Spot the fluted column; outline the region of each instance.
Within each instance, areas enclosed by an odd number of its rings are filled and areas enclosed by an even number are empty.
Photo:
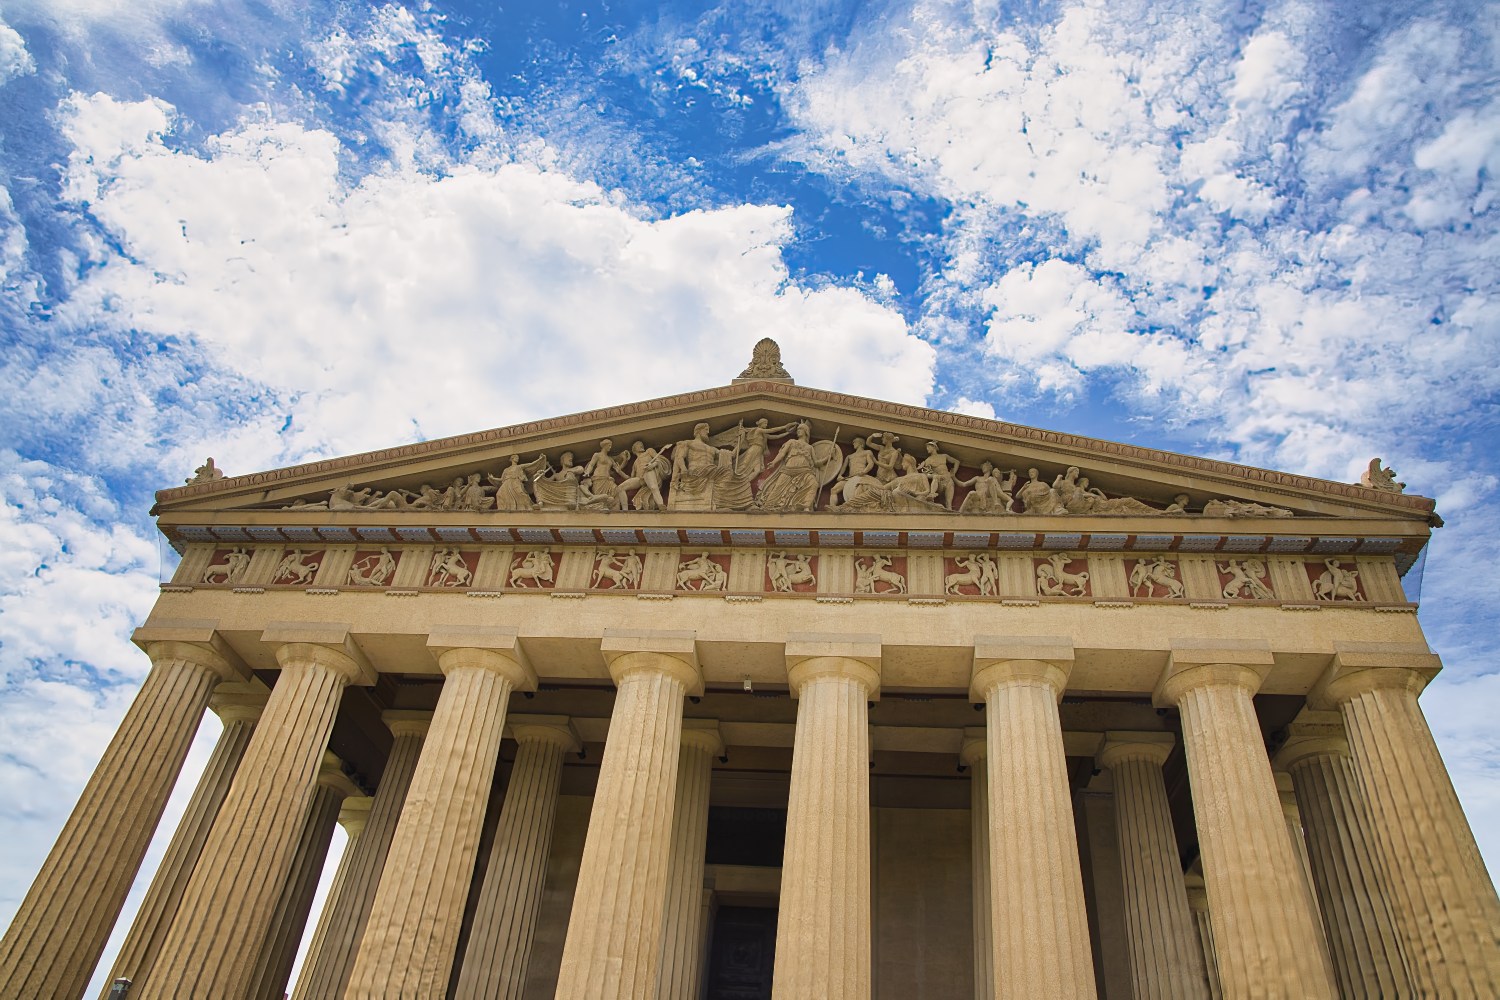
[[[341,1000],[347,986],[417,763],[431,720],[431,712],[395,710],[382,713],[382,720],[394,738],[367,819],[357,837],[351,833],[339,881],[327,900],[293,996],[294,1000]]]
[[[1305,831],[1314,885],[1320,901],[1340,996],[1346,1000],[1369,1000],[1410,995],[1412,990],[1373,845],[1371,824],[1338,714],[1304,710],[1275,759],[1291,776]]]
[[[1371,814],[1371,828],[1411,980],[1418,994],[1443,997],[1500,996],[1500,902],[1416,698],[1437,668],[1436,656],[1367,644],[1340,644],[1326,696],[1342,713],[1360,787]]]
[[[991,897],[987,751],[988,745],[984,728],[965,729],[960,755],[961,763],[968,768],[970,778],[971,818],[971,871],[974,977],[974,994],[977,1000],[991,1000],[995,995],[993,968],[993,919]]]
[[[1212,648],[1174,639],[1172,659],[1157,688],[1157,702],[1179,707],[1220,979],[1226,997],[1266,995],[1333,998],[1332,973],[1319,942],[1322,928],[1310,902],[1286,826],[1251,698],[1273,663],[1267,644]]]
[[[340,807],[336,823],[345,831],[345,845],[312,939],[297,984],[299,992],[320,952],[327,945],[330,928],[330,913],[348,884],[360,839],[367,825],[374,802],[372,796],[354,795],[345,798]]]
[[[775,952],[773,995],[777,1000],[867,1000],[871,995],[872,902],[868,703],[879,695],[881,644],[878,635],[846,636],[811,634],[790,636],[786,648],[790,688],[798,702]]]
[[[429,636],[428,645],[436,651],[445,681],[407,797],[346,992],[347,1000],[380,1000],[384,998],[440,998],[446,994],[499,751],[510,693],[517,689],[535,689],[536,678],[512,629],[442,629]]]
[[[664,914],[661,960],[657,996],[660,1000],[698,1000],[702,968],[703,898],[709,797],[713,760],[725,751],[716,720],[685,719],[678,768],[677,788],[667,880],[668,892]]]
[[[344,798],[359,793],[358,787],[344,774],[342,763],[334,754],[326,753],[317,780],[317,788],[286,881],[283,886],[267,936],[261,946],[260,953],[247,995],[253,1000],[282,1000],[315,894]]]
[[[179,641],[166,629],[141,629],[136,636],[153,662],[151,669],[0,942],[0,997],[80,997],[100,956],[150,842],[216,684],[244,676],[240,668],[221,655],[222,645],[209,629],[180,630],[195,641]]]
[[[993,961],[996,996],[1076,1000],[1097,995],[1078,850],[1058,707],[1074,659],[1071,644],[1062,638],[978,637],[969,697],[986,704],[988,745]]]
[[[576,752],[582,745],[566,716],[513,716],[509,730],[519,747],[505,792],[500,818],[454,993],[455,1000],[520,1000],[524,992],[531,949],[541,905],[565,752]]]
[[[1127,928],[1130,948],[1135,1000],[1155,1000],[1159,998],[1207,1000],[1208,986],[1202,949],[1190,909],[1161,768],[1176,741],[1170,734],[1145,732],[1109,732],[1095,762],[1111,772],[1119,847],[1125,887]]]
[[[605,1000],[653,1000],[657,984],[680,745],[684,696],[703,690],[693,632],[636,632],[608,629],[600,646],[617,689],[562,956],[556,996]]]
[[[275,648],[281,671],[231,788],[217,815],[155,965],[131,999],[203,997],[232,998],[246,996],[259,953],[257,945],[268,935],[281,890],[291,870],[301,833],[316,792],[316,779],[342,694],[350,683],[374,683],[375,674],[347,641],[345,629],[321,626],[268,629],[263,637],[268,643],[289,637]],[[325,638],[339,643],[339,648],[301,638]]]
[[[209,703],[223,725],[221,734],[108,976],[101,998],[105,1000],[114,982],[121,979],[136,983],[142,982],[155,961],[190,876],[249,742],[266,700],[263,694],[222,696],[216,693]]]
[[[1207,975],[1209,1000],[1223,1000],[1223,991],[1219,980],[1213,940],[1213,935],[1208,907],[1206,887],[1200,874],[1193,873],[1185,876],[1188,904],[1193,917],[1201,952]]]
[[[1332,969],[1331,956],[1328,951],[1327,928],[1314,884],[1310,858],[1301,814],[1293,787],[1293,780],[1290,774],[1282,770],[1272,770],[1284,821],[1310,908],[1318,923],[1319,932],[1318,945],[1323,949]]]

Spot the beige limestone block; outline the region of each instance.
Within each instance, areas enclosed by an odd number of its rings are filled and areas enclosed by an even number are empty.
[[[871,917],[872,909],[868,702],[878,694],[881,656],[879,636],[792,635],[786,645],[789,683],[798,703],[781,884],[772,992],[776,1000],[867,1000],[871,995]]]
[[[503,589],[507,582],[508,573],[514,559],[514,548],[507,546],[486,546],[481,548],[472,583],[472,589],[487,592],[497,592]],[[423,565],[430,565],[432,555],[429,549]],[[425,581],[425,576],[420,580],[416,580],[411,586],[418,586]]]
[[[729,592],[748,593],[760,593],[766,590],[765,575],[767,560],[767,550],[760,548],[755,549],[735,549],[731,556],[728,587]]]
[[[1038,1000],[1097,996],[1074,818],[1072,810],[1058,706],[1073,661],[1072,643],[1057,637],[980,637],[976,639],[970,698],[986,704],[991,864],[990,868],[996,997],[1024,996]]]
[[[714,769],[714,758],[725,752],[716,721],[693,718],[682,721],[682,748],[676,767],[676,807],[672,817],[672,856],[666,870],[667,895],[661,931],[661,968],[657,976],[657,997],[661,1000],[697,1000],[703,973],[703,864],[708,846],[708,791]]]
[[[555,585],[556,589],[566,591],[582,591],[588,589],[594,563],[595,551],[593,547],[571,547],[562,550]]]
[[[716,720],[684,720],[667,880],[668,892],[664,915],[661,958],[657,995],[660,1000],[698,1000],[702,973],[704,868],[705,864],[709,799],[713,760],[725,751]]]
[[[1406,599],[1393,558],[1389,556],[1362,556],[1355,559],[1360,581],[1363,585],[1365,594],[1370,601],[1380,603],[1406,603]]]
[[[1191,600],[1218,601],[1224,600],[1216,566],[1216,557],[1198,554],[1183,554],[1178,561],[1186,598]]]
[[[186,547],[178,566],[172,577],[172,583],[177,585],[196,586],[202,582],[203,575],[212,561],[213,552],[219,547],[221,543],[190,543]]]
[[[446,678],[405,802],[345,994],[346,998],[440,998],[446,994],[501,742],[510,692],[536,688],[535,676],[511,628],[435,630],[428,639]]]
[[[659,964],[684,698],[703,689],[692,632],[635,632],[607,629],[601,648],[617,689],[561,961],[556,996],[605,1000],[654,998]]]
[[[971,873],[973,924],[974,997],[978,1000],[991,1000],[995,995],[993,967],[993,917],[991,897],[988,789],[987,742],[984,729],[966,729],[960,755],[961,762],[968,767],[970,779],[971,823]]]
[[[581,745],[568,719],[558,716],[513,716],[509,730],[519,747],[506,789],[499,821],[453,996],[458,1000],[520,1000],[524,993],[532,943],[535,935],[555,820],[564,753],[577,751]]]
[[[914,596],[945,596],[945,568],[943,552],[910,551],[908,555],[907,575],[908,593]]]
[[[645,552],[640,589],[646,592],[673,592],[676,586],[676,574],[681,550],[676,547],[652,548]]]
[[[1315,601],[1311,583],[1305,569],[1305,561],[1301,557],[1273,556],[1268,559],[1272,589],[1275,597],[1283,601],[1311,603]]]
[[[251,986],[247,993],[251,1000],[282,1000],[324,865],[331,840],[345,798],[360,791],[343,772],[341,761],[332,753],[325,753],[312,804],[305,822],[290,871],[283,886],[267,936],[262,942]]]
[[[854,552],[846,550],[824,551],[819,553],[818,568],[817,593],[825,595],[844,595],[853,593],[854,583]]]
[[[349,980],[411,782],[431,720],[431,712],[387,711],[381,717],[394,739],[364,826],[356,838],[352,829],[336,887],[330,892],[293,995],[293,1000],[341,1000]]]
[[[1222,1000],[1223,993],[1218,974],[1206,888],[1201,874],[1189,873],[1185,878],[1188,903],[1195,923],[1200,950],[1207,971],[1208,993],[1210,1000]]]
[[[162,641],[147,644],[152,667],[0,942],[0,997],[81,997],[127,895],[216,684],[240,677],[239,672],[206,642]]]
[[[1225,996],[1334,997],[1335,990],[1326,956],[1317,944],[1321,933],[1283,817],[1281,806],[1251,699],[1272,664],[1268,643],[1211,646],[1174,639],[1172,658],[1155,692],[1159,703],[1179,707],[1220,979]]]
[[[1128,578],[1124,566],[1124,556],[1117,553],[1089,553],[1087,557],[1089,564],[1090,579],[1092,596],[1097,599],[1123,600],[1131,598]]]
[[[1035,599],[1037,595],[1036,586],[1035,568],[1029,553],[1000,552],[996,554],[998,577],[998,591],[1000,596],[1005,597]]]
[[[428,545],[401,546],[396,569],[390,583],[391,589],[412,589],[424,586],[436,547]]]
[[[1352,1000],[1367,1000],[1410,995],[1412,991],[1379,867],[1369,817],[1337,713],[1305,711],[1290,728],[1290,737],[1277,754],[1276,764],[1290,773],[1304,828],[1314,884],[1320,903],[1340,996]]]
[[[1500,902],[1416,698],[1436,667],[1436,656],[1356,652],[1338,652],[1326,695],[1341,711],[1361,788],[1371,816],[1372,830],[1390,903],[1413,985],[1420,996],[1500,996]]]
[[[347,586],[349,570],[353,563],[356,547],[352,545],[328,546],[325,556],[320,564],[312,585],[319,588],[338,588]]]
[[[281,889],[287,879],[316,788],[316,778],[341,697],[349,683],[373,683],[375,673],[346,646],[342,649],[310,641],[286,641],[275,649],[281,672],[190,879],[155,966],[133,993],[142,998],[210,997],[230,999],[247,996],[258,953],[257,943],[268,934]],[[345,636],[343,629],[327,626],[305,629],[307,636]],[[267,641],[303,632],[279,627],[266,630]]]
[[[272,573],[278,564],[284,550],[281,546],[267,546],[263,545],[254,547],[251,553],[251,559],[242,578],[237,583],[242,586],[265,586],[271,582]]]
[[[224,726],[203,773],[108,976],[101,1000],[106,1000],[112,982],[123,977],[136,984],[144,980],[155,960],[190,876],[253,733],[266,699],[262,695],[213,698],[211,705]]]
[[[1190,909],[1161,769],[1175,742],[1170,733],[1109,732],[1095,763],[1110,770],[1113,783],[1118,842],[1126,894],[1126,915],[1134,995],[1139,1000],[1166,998],[1207,998],[1208,986],[1202,951]]]

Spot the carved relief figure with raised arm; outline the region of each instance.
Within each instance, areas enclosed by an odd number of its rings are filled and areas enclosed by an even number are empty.
[[[1359,600],[1358,571],[1344,568],[1338,558],[1328,558],[1323,561],[1326,569],[1313,584],[1314,593],[1318,600],[1334,602],[1341,600],[1355,601]]]
[[[1053,553],[1047,557],[1045,564],[1036,568],[1037,589],[1039,596],[1086,596],[1089,576],[1088,572],[1070,573],[1065,567],[1077,557],[1070,553]]]
[[[812,511],[823,481],[818,456],[810,439],[810,426],[804,422],[797,426],[795,437],[785,443],[769,466],[770,472],[760,489],[756,504],[761,510],[778,512],[795,511]]]
[[[553,562],[550,552],[543,550],[531,550],[514,558],[509,574],[509,586],[516,589],[539,588],[554,581]]]
[[[389,581],[396,567],[396,559],[388,548],[381,547],[378,554],[367,555],[357,560],[351,565],[348,575],[349,583],[358,586],[385,586]]]
[[[492,509],[495,503],[494,497],[490,495],[489,491],[480,481],[480,473],[476,472],[467,476],[458,486],[458,496],[455,509],[470,511],[484,511]]]
[[[963,586],[972,586],[976,588],[979,596],[995,596],[998,588],[998,567],[993,557],[986,553],[956,556],[954,561],[963,571],[945,576],[945,593],[952,595],[960,594]]]
[[[428,585],[438,587],[465,587],[470,583],[472,575],[458,548],[438,549],[434,554],[429,572]]]
[[[996,474],[994,464],[987,460],[980,464],[980,473],[968,480],[957,480],[957,485],[972,488],[959,507],[960,513],[975,514],[1010,514],[1013,500],[1012,494],[1017,478],[1016,472],[1011,470],[1004,479]]]
[[[899,476],[903,454],[896,444],[900,439],[898,435],[893,435],[888,431],[877,431],[868,435],[868,442],[871,447],[876,449],[876,460],[875,477],[882,483],[888,483]]]
[[[642,559],[632,551],[617,556],[614,549],[606,549],[600,556],[593,572],[590,586],[597,589],[633,589],[637,587],[643,570]]]
[[[1397,482],[1395,470],[1389,467],[1382,468],[1381,458],[1377,457],[1371,460],[1366,470],[1361,476],[1360,485],[1370,488],[1387,492],[1402,493],[1406,485],[1404,482]],[[208,465],[212,465],[211,458]]]
[[[904,575],[893,569],[893,557],[883,554],[879,554],[872,557],[857,559],[855,565],[856,573],[855,594],[869,594],[892,593],[903,594],[907,592],[907,585]],[[884,591],[879,589],[882,585],[890,588]]]
[[[237,547],[227,551],[223,557],[223,561],[214,563],[207,567],[201,581],[206,584],[220,583],[227,584],[235,584],[241,579],[248,568],[251,560],[250,554],[243,547]]]
[[[628,459],[626,455],[612,456],[612,440],[604,439],[599,442],[598,449],[583,468],[582,473],[587,485],[587,493],[593,497],[605,498],[613,511],[624,509],[624,503],[617,490],[615,480],[616,475],[625,477],[625,464]]]
[[[706,552],[688,559],[680,564],[676,577],[677,590],[722,591],[727,587],[728,575]]]
[[[768,577],[775,592],[793,593],[795,586],[816,584],[816,578],[811,566],[811,557],[806,554],[797,554],[789,555],[783,551],[769,553],[767,567]]]
[[[694,425],[692,438],[674,443],[674,449],[671,485],[668,500],[668,509],[678,511],[701,511],[744,510],[751,505],[751,479],[736,474],[733,467],[734,452],[721,452],[709,443],[709,426],[706,422]]]
[[[635,510],[650,511],[667,509],[662,489],[671,470],[671,464],[664,454],[673,447],[669,444],[660,451],[646,446],[642,441],[636,440],[631,447],[632,461],[629,477],[616,488],[617,509],[624,509],[626,496],[630,490],[637,490],[633,503]]]
[[[1057,490],[1040,479],[1038,468],[1031,468],[1027,470],[1028,481],[1022,485],[1016,493],[1016,498],[1022,503],[1025,513],[1047,515],[1068,513],[1059,498]]]
[[[771,440],[778,440],[792,434],[799,424],[795,421],[772,428],[767,418],[760,418],[747,428],[742,421],[733,428],[728,429],[710,437],[709,443],[721,449],[727,448],[732,454],[731,467],[737,476],[753,481],[765,469],[765,460]]]
[[[1176,566],[1164,556],[1158,556],[1154,559],[1139,561],[1130,574],[1131,596],[1153,598],[1159,596],[1171,598],[1183,598],[1185,591],[1183,583],[1178,579]],[[1157,586],[1163,588],[1166,592],[1163,596],[1156,593]]]
[[[307,563],[307,553],[299,548],[286,552],[273,571],[271,578],[273,584],[306,586],[313,580],[319,567],[317,563]]]
[[[955,486],[955,477],[960,465],[957,459],[940,451],[939,446],[936,441],[928,441],[925,446],[927,454],[918,466],[918,470],[927,476],[929,483],[929,492],[926,499],[935,500],[941,494],[944,508],[952,511]]]
[[[1261,600],[1270,600],[1274,595],[1270,589],[1263,581],[1266,576],[1266,564],[1257,558],[1244,560],[1231,560],[1223,564],[1217,564],[1218,570],[1230,576],[1222,590],[1222,596],[1226,599],[1247,598]]]
[[[519,454],[511,454],[507,465],[498,478],[492,475],[487,478],[496,489],[493,499],[496,511],[511,512],[532,510],[533,502],[526,486],[531,477],[546,465],[546,456],[540,456],[529,463],[521,464]]]

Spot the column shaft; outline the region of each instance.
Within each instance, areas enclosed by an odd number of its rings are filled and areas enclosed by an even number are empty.
[[[1180,710],[1219,974],[1226,997],[1273,995],[1332,998],[1335,994],[1331,971],[1318,941],[1322,931],[1309,899],[1286,826],[1251,698],[1262,676],[1250,668],[1232,664],[1192,665],[1168,675],[1165,694]]]
[[[132,884],[216,684],[233,673],[213,651],[189,643],[165,642],[150,645],[151,669],[0,942],[0,997],[81,997]]]
[[[524,992],[531,949],[540,910],[565,752],[579,745],[565,719],[546,725],[534,719],[516,720],[511,727],[519,746],[505,792],[500,818],[454,993],[455,1000],[520,1000]]]
[[[1194,921],[1201,953],[1207,974],[1208,994],[1211,1000],[1223,1000],[1223,992],[1218,975],[1211,923],[1208,907],[1206,890],[1200,875],[1187,876],[1187,892],[1189,905]]]
[[[1202,949],[1189,905],[1161,767],[1172,747],[1172,738],[1156,739],[1160,734],[1110,734],[1096,762],[1110,770],[1114,789],[1116,823],[1126,894],[1126,916],[1135,999],[1142,1000],[1161,998],[1206,1000],[1209,992]]]
[[[658,652],[628,652],[610,662],[618,689],[612,713],[563,952],[556,995],[601,1000],[651,1000],[655,995],[661,948],[661,930],[667,890],[666,879],[682,726],[682,707],[688,684],[699,684],[696,663]]]
[[[294,1000],[342,1000],[353,967],[431,718],[425,713],[386,713],[386,721],[394,738],[365,827],[347,848],[342,867],[347,869],[325,905],[314,939],[293,995]],[[391,718],[393,714],[402,716],[398,721]]]
[[[871,835],[868,702],[878,684],[878,671],[859,659],[824,655],[800,661],[791,668],[791,682],[799,700],[796,725],[776,942],[773,995],[778,1000],[868,1000],[871,994]]]
[[[438,657],[446,679],[406,800],[346,992],[348,1000],[388,998],[441,998],[446,994],[499,750],[510,693],[516,686],[534,686],[534,676],[516,651],[504,654],[491,649],[449,648]]]
[[[987,723],[995,996],[1070,999],[1097,996],[1078,851],[1057,702],[1066,681],[1066,671],[1053,663],[1030,660],[995,661],[977,672],[971,689],[982,693],[987,706]]]
[[[137,990],[140,998],[212,997],[227,1000],[246,996],[258,955],[258,944],[268,933],[282,886],[287,878],[316,788],[316,777],[343,691],[352,679],[370,680],[366,672],[343,652],[307,643],[289,643],[276,650],[282,669],[229,792],[218,813],[153,969]]]
[[[100,998],[106,1000],[111,983],[122,978],[138,984],[144,980],[154,964],[203,846],[251,738],[264,701],[258,698],[254,707],[239,705],[219,711],[224,728],[117,956]]]
[[[1349,1000],[1369,1000],[1408,995],[1412,992],[1394,923],[1386,897],[1372,839],[1371,822],[1347,751],[1324,742],[1299,741],[1295,736],[1278,755],[1290,774],[1305,829],[1314,886],[1319,896],[1340,996]]]
[[[325,764],[294,855],[292,865],[281,891],[268,933],[262,944],[248,994],[251,1000],[282,1000],[321,875],[343,798],[357,790],[340,772],[336,758]]]
[[[1422,996],[1500,996],[1500,903],[1416,698],[1422,679],[1412,671],[1371,669],[1334,681],[1328,692],[1341,707],[1360,787],[1371,814],[1371,831],[1381,862],[1394,919],[1414,986]]]
[[[685,726],[679,760],[676,800],[667,878],[668,892],[664,914],[662,953],[657,992],[658,1000],[698,1000],[702,970],[703,896],[709,798],[713,759],[724,751],[715,724],[703,725],[700,720],[690,720]]]
[[[991,1000],[995,995],[993,964],[994,959],[990,864],[990,825],[987,754],[987,741],[982,736],[965,740],[960,757],[969,766],[971,809],[971,875],[973,922],[974,995],[979,1000]]]

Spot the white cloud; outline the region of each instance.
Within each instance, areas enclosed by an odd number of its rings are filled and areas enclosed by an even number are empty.
[[[35,62],[19,33],[0,18],[0,86],[15,78],[35,72]]]
[[[998,419],[993,405],[985,401],[972,400],[966,397],[959,397],[949,408],[953,412],[991,420]]]

